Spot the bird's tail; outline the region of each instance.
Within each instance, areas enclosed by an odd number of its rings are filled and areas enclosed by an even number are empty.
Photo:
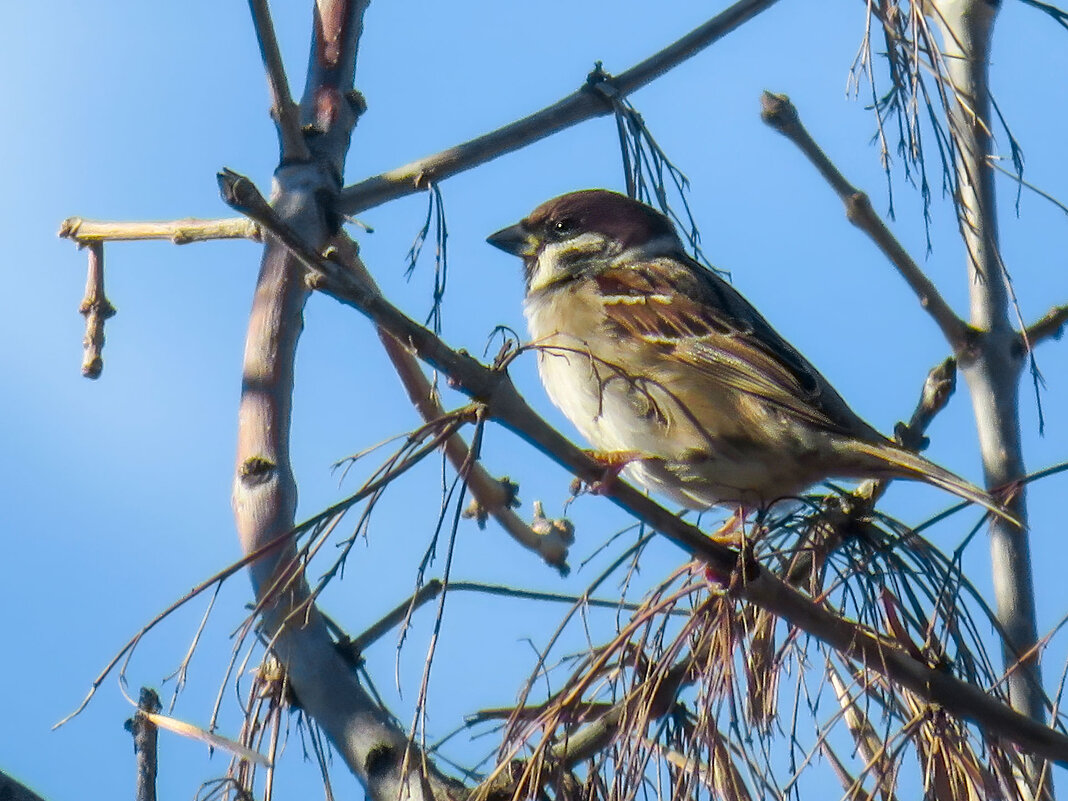
[[[890,472],[896,477],[907,479],[922,481],[945,490],[963,499],[982,506],[994,514],[1018,527],[1022,527],[1021,522],[988,493],[973,484],[917,454],[899,447],[888,441],[884,443],[856,443],[858,450],[864,455],[872,457],[890,468]]]

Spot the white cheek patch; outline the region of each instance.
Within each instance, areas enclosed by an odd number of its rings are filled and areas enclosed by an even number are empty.
[[[573,277],[587,266],[589,258],[606,253],[607,243],[603,235],[591,231],[563,241],[546,243],[542,248],[529,279],[529,291],[537,291]]]

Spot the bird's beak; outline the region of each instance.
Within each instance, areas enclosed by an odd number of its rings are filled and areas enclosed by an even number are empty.
[[[486,241],[490,244],[510,254],[522,257],[529,257],[535,255],[537,246],[535,239],[525,229],[521,222],[501,230],[488,237]]]

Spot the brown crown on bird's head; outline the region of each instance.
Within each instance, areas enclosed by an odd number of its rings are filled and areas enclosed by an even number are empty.
[[[547,244],[563,241],[587,233],[598,233],[604,241],[621,250],[664,237],[678,238],[672,221],[657,210],[617,192],[601,189],[589,189],[561,195],[543,203],[518,223],[493,234],[486,241],[508,253],[523,257],[527,267],[527,276],[529,282],[532,265]]]

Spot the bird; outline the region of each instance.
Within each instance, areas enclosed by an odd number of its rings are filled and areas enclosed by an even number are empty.
[[[523,260],[526,288],[524,308],[542,382],[549,397],[593,447],[595,458],[645,488],[692,510],[726,506],[741,515],[799,495],[809,487],[829,479],[909,479],[931,484],[1005,517],[1009,514],[985,491],[884,436],[855,413],[821,373],[787,342],[730,283],[688,255],[672,221],[658,210],[622,194],[603,188],[567,193],[542,203],[522,220],[487,237],[488,243]]]

